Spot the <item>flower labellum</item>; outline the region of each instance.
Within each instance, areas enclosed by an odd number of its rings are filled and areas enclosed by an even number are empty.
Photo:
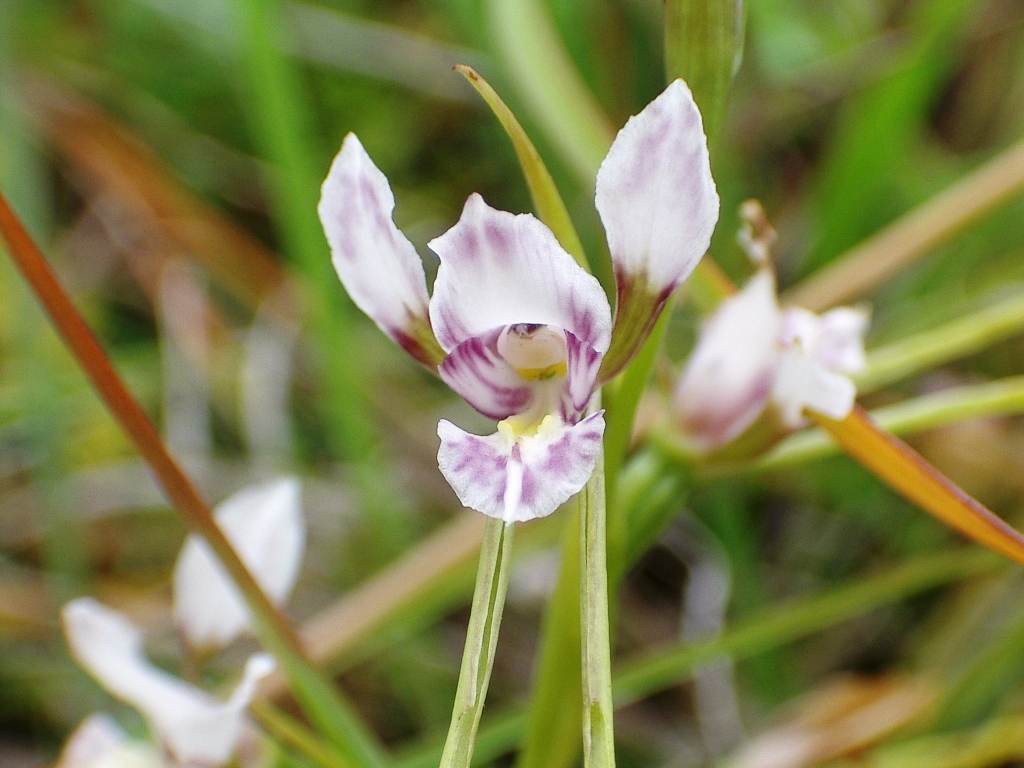
[[[779,309],[773,273],[763,267],[738,294],[724,300],[704,325],[698,343],[686,365],[675,392],[675,409],[683,428],[698,450],[706,454],[730,443],[748,430],[769,407],[787,431],[804,426],[804,408],[837,419],[845,418],[853,406],[856,391],[848,375],[864,369],[863,337],[869,320],[864,310],[844,307],[818,315],[798,307]]]
[[[216,522],[264,591],[277,606],[286,601],[295,583],[304,550],[305,534],[298,480],[289,477],[242,490],[218,505],[215,514]],[[204,540],[190,534],[179,556],[173,577],[175,621],[192,647],[206,650],[224,647],[242,633],[251,630],[251,618],[244,600]]]
[[[156,667],[145,657],[142,632],[121,614],[90,598],[80,598],[69,603],[61,610],[64,628],[71,654],[79,664],[113,695],[138,709],[147,719],[156,738],[180,763],[215,768],[228,762],[235,750],[245,721],[245,712],[255,693],[259,681],[273,670],[274,662],[270,656],[260,653],[250,657],[241,680],[228,700],[222,701]]]
[[[439,468],[464,505],[511,524],[548,515],[585,485],[599,456],[604,427],[603,412],[586,413],[595,389],[624,368],[639,349],[671,292],[688,276],[706,249],[719,211],[700,116],[687,86],[679,79],[621,130],[597,176],[597,205],[608,234],[618,290],[614,332],[611,309],[601,285],[564,250],[548,228],[530,214],[517,215],[493,209],[477,193],[470,196],[456,226],[428,244],[441,261],[429,300],[419,256],[391,220],[395,197],[355,136],[349,133],[323,185],[319,211],[337,273],[355,303],[390,337],[430,368],[480,413],[498,422],[497,432],[488,436],[471,435],[445,420],[439,424]]]

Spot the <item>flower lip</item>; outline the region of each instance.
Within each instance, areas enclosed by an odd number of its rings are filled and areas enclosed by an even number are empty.
[[[529,381],[547,379],[566,376],[568,371],[567,364],[568,352],[565,331],[552,325],[529,323],[520,323],[507,326],[498,338],[497,347],[499,353],[509,365],[513,367],[520,376]]]

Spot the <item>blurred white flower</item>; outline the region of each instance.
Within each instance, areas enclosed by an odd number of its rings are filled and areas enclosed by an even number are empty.
[[[148,721],[155,737],[180,762],[210,768],[224,765],[232,756],[242,731],[247,709],[256,691],[258,682],[274,669],[274,661],[266,654],[254,654],[247,663],[241,680],[228,700],[222,701],[153,665],[145,656],[142,632],[121,614],[90,598],[80,598],[67,604],[62,611],[64,629],[72,655],[80,665],[113,695],[138,709]]]
[[[243,562],[275,605],[282,605],[289,596],[296,580],[305,544],[305,526],[301,510],[300,489],[297,479],[289,477],[241,490],[220,504],[215,510],[215,519]],[[251,617],[243,598],[205,541],[190,534],[179,556],[173,578],[175,620],[189,644],[197,649],[210,650],[226,646],[242,633],[251,630]]]
[[[843,307],[818,315],[801,308],[779,308],[772,271],[763,267],[738,294],[724,300],[706,322],[675,390],[674,409],[684,430],[699,452],[710,452],[728,444],[745,432],[770,407],[787,430],[805,425],[804,409],[836,419],[844,418],[852,409],[857,391],[848,376],[864,368],[863,336],[868,326],[868,314],[864,309]]]
[[[160,753],[149,743],[131,740],[109,715],[99,713],[88,716],[68,739],[54,768],[168,768]]]

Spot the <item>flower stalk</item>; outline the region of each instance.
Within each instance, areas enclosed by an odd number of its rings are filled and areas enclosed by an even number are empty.
[[[614,768],[615,764],[611,675],[606,523],[606,504],[603,462],[599,459],[595,472],[582,492],[577,497],[580,521],[580,603],[583,681],[583,740],[585,768]]]
[[[451,723],[440,762],[440,768],[470,768],[476,735],[482,713],[493,664],[499,630],[509,579],[514,524],[507,524],[498,519],[488,519],[485,530],[470,618]]]

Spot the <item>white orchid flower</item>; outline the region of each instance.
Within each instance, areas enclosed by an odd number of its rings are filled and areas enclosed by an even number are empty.
[[[241,735],[247,709],[254,696],[259,681],[273,670],[274,662],[270,656],[260,653],[250,657],[239,683],[227,701],[222,701],[153,665],[145,656],[142,632],[121,614],[90,598],[81,598],[68,603],[62,610],[64,629],[72,655],[80,665],[113,695],[138,709],[148,721],[155,737],[175,759],[184,764],[212,768],[224,765],[230,760]]]
[[[289,477],[242,490],[221,503],[215,510],[215,520],[253,576],[275,605],[282,605],[290,594],[297,578],[305,543],[305,528],[301,508],[299,482]],[[225,647],[241,633],[251,631],[251,616],[243,598],[205,541],[192,534],[187,539],[176,564],[173,581],[175,621],[191,646],[205,650]]]
[[[159,751],[151,744],[130,739],[109,715],[97,713],[85,719],[68,739],[54,768],[168,768]]]
[[[645,339],[667,298],[690,274],[708,246],[720,210],[700,116],[686,83],[678,79],[619,132],[596,179],[596,205],[606,230],[615,271],[618,298],[614,326],[610,307],[600,284],[574,261],[543,223],[528,214],[515,215],[490,208],[478,194],[470,195],[458,224],[428,245],[441,258],[433,293],[429,299],[422,264],[412,244],[392,222],[394,198],[385,176],[375,167],[356,137],[349,133],[324,182],[319,212],[332,252],[334,267],[351,298],[385,333],[432,370],[481,413],[499,422],[496,434],[475,436],[444,420],[438,426],[440,469],[464,505],[509,523],[546,516],[583,487],[593,471],[604,429],[603,411],[584,416],[595,388],[622,370]]]
[[[786,429],[795,429],[805,425],[805,408],[834,419],[844,418],[853,407],[856,391],[848,375],[861,371],[865,364],[863,338],[869,319],[864,309],[843,307],[818,315],[801,308],[779,308],[774,277],[769,268],[762,268],[739,293],[723,301],[705,324],[675,391],[675,408],[684,429],[698,450],[707,453],[730,443],[747,430],[770,406]]]

